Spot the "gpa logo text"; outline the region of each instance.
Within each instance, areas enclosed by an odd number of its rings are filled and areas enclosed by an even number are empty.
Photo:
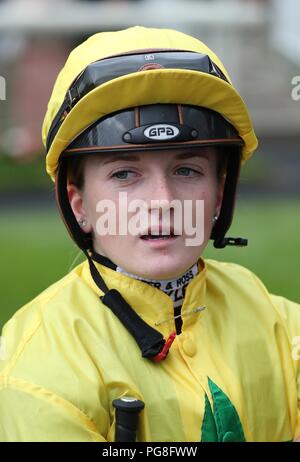
[[[167,124],[157,124],[146,128],[144,131],[144,134],[147,138],[151,139],[160,140],[164,140],[171,139],[177,136],[179,132],[179,129],[175,126]]]
[[[5,101],[6,99],[6,81],[4,77],[2,76],[0,76],[0,101]]]

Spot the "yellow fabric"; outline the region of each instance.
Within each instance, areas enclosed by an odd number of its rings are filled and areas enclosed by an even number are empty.
[[[238,131],[245,144],[243,151],[243,161],[247,160],[257,146],[257,141],[247,108],[241,97],[231,84],[227,83],[216,77],[200,72],[176,69],[157,69],[137,72],[114,79],[101,85],[89,93],[77,103],[67,116],[55,137],[47,156],[47,170],[53,180],[60,154],[76,136],[98,119],[112,112],[134,106],[159,103],[177,103],[197,105],[212,109],[223,115]],[[103,58],[130,51],[141,49],[168,48],[199,52],[208,55],[215,62],[230,81],[228,74],[219,58],[202,42],[188,35],[170,29],[155,29],[140,27],[133,27],[122,31],[99,33],[94,35],[78,47],[73,50],[58,77],[51,96],[43,125],[43,140],[45,145],[51,124],[61,105],[68,89],[74,80],[85,68],[88,64]]]
[[[0,362],[0,441],[112,441],[114,437],[113,399],[126,395],[136,397],[145,401],[145,409],[141,414],[138,438],[143,441],[200,441],[205,404],[205,392],[211,402],[208,377],[227,395],[237,412],[247,441],[288,441],[300,434],[299,389],[297,385],[300,364],[292,356],[292,339],[300,333],[300,306],[283,298],[270,295],[260,281],[248,270],[233,264],[199,260],[199,273],[188,285],[182,311],[184,319],[182,333],[177,336],[165,361],[157,364],[142,358],[135,341],[109,309],[100,302],[98,289],[91,278],[87,262],[80,265],[64,278],[49,288],[15,314],[5,327],[2,334],[5,340],[7,359]],[[155,323],[170,318],[173,314],[171,299],[159,289],[98,264],[105,281],[110,288],[117,288],[144,320],[154,327]],[[156,328],[166,337],[176,328],[172,320]],[[204,311],[185,317],[188,312],[201,305],[207,305]]]

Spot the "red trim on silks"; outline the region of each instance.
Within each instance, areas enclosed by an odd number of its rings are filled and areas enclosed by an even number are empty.
[[[152,358],[151,359],[155,362],[159,362],[165,359],[173,342],[174,341],[176,336],[176,332],[172,332],[169,336],[162,350],[162,351]]]

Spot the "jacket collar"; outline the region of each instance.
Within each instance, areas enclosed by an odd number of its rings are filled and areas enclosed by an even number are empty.
[[[175,327],[173,303],[170,297],[160,290],[144,282],[121,273],[99,263],[93,262],[109,289],[113,288],[119,291],[125,299],[142,319],[157,330],[159,330],[164,336],[168,336],[171,332],[176,330]],[[198,274],[191,280],[186,289],[184,301],[181,311],[183,322],[182,330],[183,331],[196,322],[201,312],[192,312],[199,307],[205,305],[206,291],[206,266],[204,260],[200,258],[198,261]],[[89,266],[86,260],[82,265],[81,277],[99,297],[104,293],[98,288],[90,274]]]

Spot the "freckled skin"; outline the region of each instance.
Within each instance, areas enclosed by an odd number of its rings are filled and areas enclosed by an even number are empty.
[[[106,154],[88,158],[84,165],[84,186],[81,191],[73,185],[68,186],[69,199],[74,213],[77,219],[86,218],[87,224],[84,229],[87,232],[94,231],[94,249],[99,253],[106,256],[130,273],[149,278],[159,279],[175,277],[189,268],[203,252],[208,242],[213,224],[213,216],[219,213],[223,194],[224,180],[218,180],[216,173],[216,155],[215,148],[199,148],[199,156],[193,156],[178,160],[177,155],[185,151],[162,151],[137,153],[133,154],[141,161],[130,161],[125,158],[114,162],[109,162],[116,154]],[[128,235],[111,235],[101,236],[95,231],[99,214],[96,210],[97,203],[101,200],[110,200],[115,204],[117,215],[119,210],[119,192],[126,192],[128,203],[135,199],[143,200],[147,205],[149,217],[154,214],[158,217],[157,210],[150,204],[151,200],[166,200],[170,202],[175,199],[181,201],[188,200],[192,201],[192,226],[196,225],[196,200],[204,200],[204,240],[201,245],[193,246],[186,246],[185,239],[193,237],[187,235],[183,226],[183,234],[170,242],[157,246],[149,245],[138,236]],[[128,221],[132,215],[128,212]],[[173,217],[171,211],[171,224]]]

